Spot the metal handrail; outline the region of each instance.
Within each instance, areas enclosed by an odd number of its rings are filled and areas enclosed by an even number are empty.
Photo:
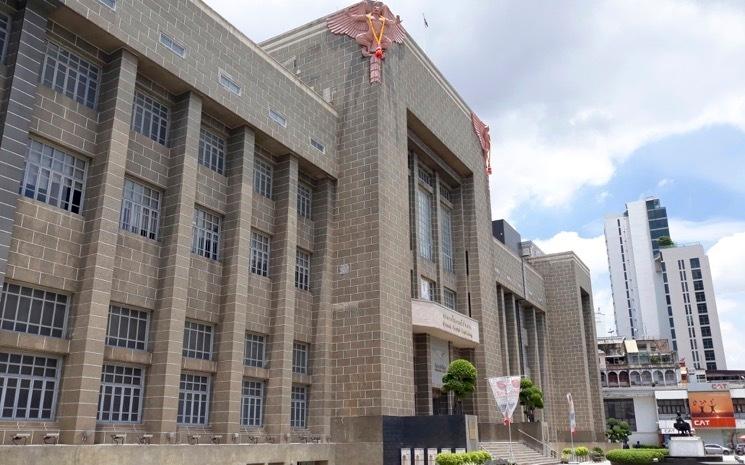
[[[549,453],[544,452],[544,456],[549,456],[553,458],[557,458],[560,456],[557,451],[552,448],[548,443],[534,437],[528,433],[518,428],[518,432],[523,435],[526,436],[539,444],[541,444],[545,451]]]

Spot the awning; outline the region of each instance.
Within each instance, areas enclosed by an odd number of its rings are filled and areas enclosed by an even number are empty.
[[[688,399],[688,394],[687,390],[676,389],[678,390],[656,390],[654,394],[655,394],[655,399],[671,400],[672,399]]]
[[[624,340],[624,344],[626,352],[627,353],[637,353],[639,352],[637,344],[635,340]]]

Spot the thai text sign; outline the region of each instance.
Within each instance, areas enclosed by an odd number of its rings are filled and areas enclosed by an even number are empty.
[[[706,392],[688,392],[688,400],[691,414],[691,418],[694,428],[735,428],[736,424],[733,405],[729,391],[710,391]]]
[[[519,402],[520,384],[520,376],[511,376],[509,377],[497,377],[489,378],[488,382],[499,409],[503,417],[505,425],[511,423],[513,419],[513,414],[516,407]]]

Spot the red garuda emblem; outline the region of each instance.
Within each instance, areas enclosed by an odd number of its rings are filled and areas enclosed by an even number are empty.
[[[327,26],[332,33],[351,36],[360,45],[363,56],[370,57],[370,83],[381,82],[382,73],[381,64],[385,57],[385,51],[391,46],[393,42],[402,43],[405,37],[405,32],[401,24],[400,16],[394,16],[388,7],[381,2],[375,1],[363,1],[337,13],[327,19]]]
[[[491,175],[492,171],[490,163],[490,140],[489,127],[472,111],[471,116],[473,127],[482,148],[486,172],[487,175]]]

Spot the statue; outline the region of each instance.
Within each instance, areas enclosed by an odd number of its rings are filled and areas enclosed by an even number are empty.
[[[370,58],[370,83],[381,82],[382,74],[381,64],[385,57],[385,51],[394,43],[402,43],[406,34],[401,24],[401,20],[399,16],[394,17],[389,8],[381,2],[366,0],[341,11],[328,18],[327,26],[332,33],[347,35],[353,38],[361,47],[362,55]]]
[[[491,175],[492,171],[490,163],[490,141],[489,126],[482,122],[482,120],[472,111],[471,116],[473,127],[481,145],[483,154],[486,172],[487,175]]]
[[[674,424],[674,428],[678,431],[679,436],[692,436],[691,428],[690,424],[683,420],[681,413],[678,410],[676,413],[676,419]]]

